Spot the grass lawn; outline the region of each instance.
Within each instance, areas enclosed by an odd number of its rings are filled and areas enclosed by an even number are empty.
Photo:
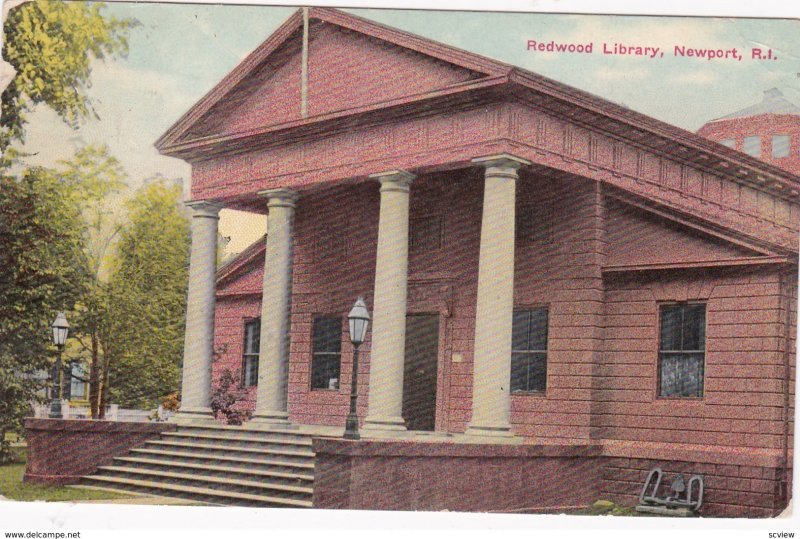
[[[0,466],[0,495],[12,500],[21,501],[73,501],[122,498],[130,498],[133,496],[115,493],[76,488],[62,487],[53,487],[27,484],[22,481],[25,468],[25,448],[13,448],[17,454],[17,462]]]

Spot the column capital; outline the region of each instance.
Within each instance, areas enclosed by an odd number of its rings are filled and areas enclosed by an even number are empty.
[[[195,200],[191,201],[186,201],[184,204],[192,210],[192,217],[198,217],[219,218],[219,212],[224,209],[222,205],[214,202],[203,200]]]
[[[408,191],[411,183],[417,176],[403,169],[395,169],[378,173],[370,174],[368,178],[378,180],[381,184],[381,191],[396,190]]]
[[[497,154],[475,158],[471,160],[472,164],[480,165],[487,169],[494,168],[504,168],[511,169],[515,171],[523,166],[532,164],[530,161],[514,155],[506,153],[500,153],[502,154]]]
[[[298,192],[294,190],[285,188],[274,188],[257,192],[257,195],[267,198],[268,200],[267,207],[289,207],[294,208],[296,203],[300,196]]]

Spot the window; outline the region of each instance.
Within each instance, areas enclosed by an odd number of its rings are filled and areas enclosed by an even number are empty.
[[[546,202],[535,205],[523,205],[517,210],[515,227],[516,233],[516,240],[519,245],[524,245],[536,242],[552,242],[552,205]]]
[[[260,319],[255,319],[246,323],[245,328],[242,383],[246,387],[256,386],[258,382],[258,369],[260,346]]]
[[[311,375],[311,389],[339,389],[341,351],[342,323],[341,317],[329,316],[319,316],[314,318],[313,329],[313,351]]]
[[[683,304],[662,305],[660,309],[659,396],[666,397],[702,397],[704,382],[705,336],[706,304]]]
[[[410,235],[409,250],[414,253],[425,252],[440,249],[442,241],[442,224],[441,217],[437,216],[429,216],[427,217],[415,218],[410,221]]]
[[[70,379],[69,388],[69,392],[68,399],[85,400],[87,397],[87,393],[86,389],[87,383],[85,369],[85,365],[79,362],[75,362],[70,365],[69,374]]]
[[[735,143],[735,139],[722,139],[724,140],[720,140],[720,144],[735,149],[736,144]]]
[[[515,311],[513,315],[512,344],[511,371],[511,383],[510,387],[512,392],[527,391],[542,391],[546,390],[547,354],[548,313],[547,308],[540,308],[531,310]]]
[[[755,157],[760,157],[761,153],[761,140],[760,136],[752,136],[746,137],[744,139],[743,151],[748,154]]]
[[[772,138],[772,157],[776,158],[787,157],[790,155],[790,135],[774,135]]]

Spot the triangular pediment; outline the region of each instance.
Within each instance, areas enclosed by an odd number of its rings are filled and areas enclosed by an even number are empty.
[[[721,261],[763,256],[765,253],[726,240],[685,225],[662,215],[657,215],[617,200],[612,199],[608,201],[606,227],[607,253],[606,266],[621,267],[649,266],[663,264]]]
[[[304,31],[302,11],[296,13],[173,126],[156,144],[160,148],[187,141],[243,133],[346,111],[356,111],[365,107],[396,103],[404,99],[415,100],[438,91],[507,72],[509,66],[434,43],[403,32],[332,9],[310,8],[309,17],[305,117],[302,113],[303,61],[303,39]]]

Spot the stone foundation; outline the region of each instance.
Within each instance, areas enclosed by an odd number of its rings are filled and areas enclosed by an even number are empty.
[[[600,473],[599,461],[600,447],[595,445],[578,446],[481,444],[464,444],[441,442],[315,440],[314,445],[316,456],[314,508],[328,508],[485,512],[555,512],[588,507],[599,495]]]

